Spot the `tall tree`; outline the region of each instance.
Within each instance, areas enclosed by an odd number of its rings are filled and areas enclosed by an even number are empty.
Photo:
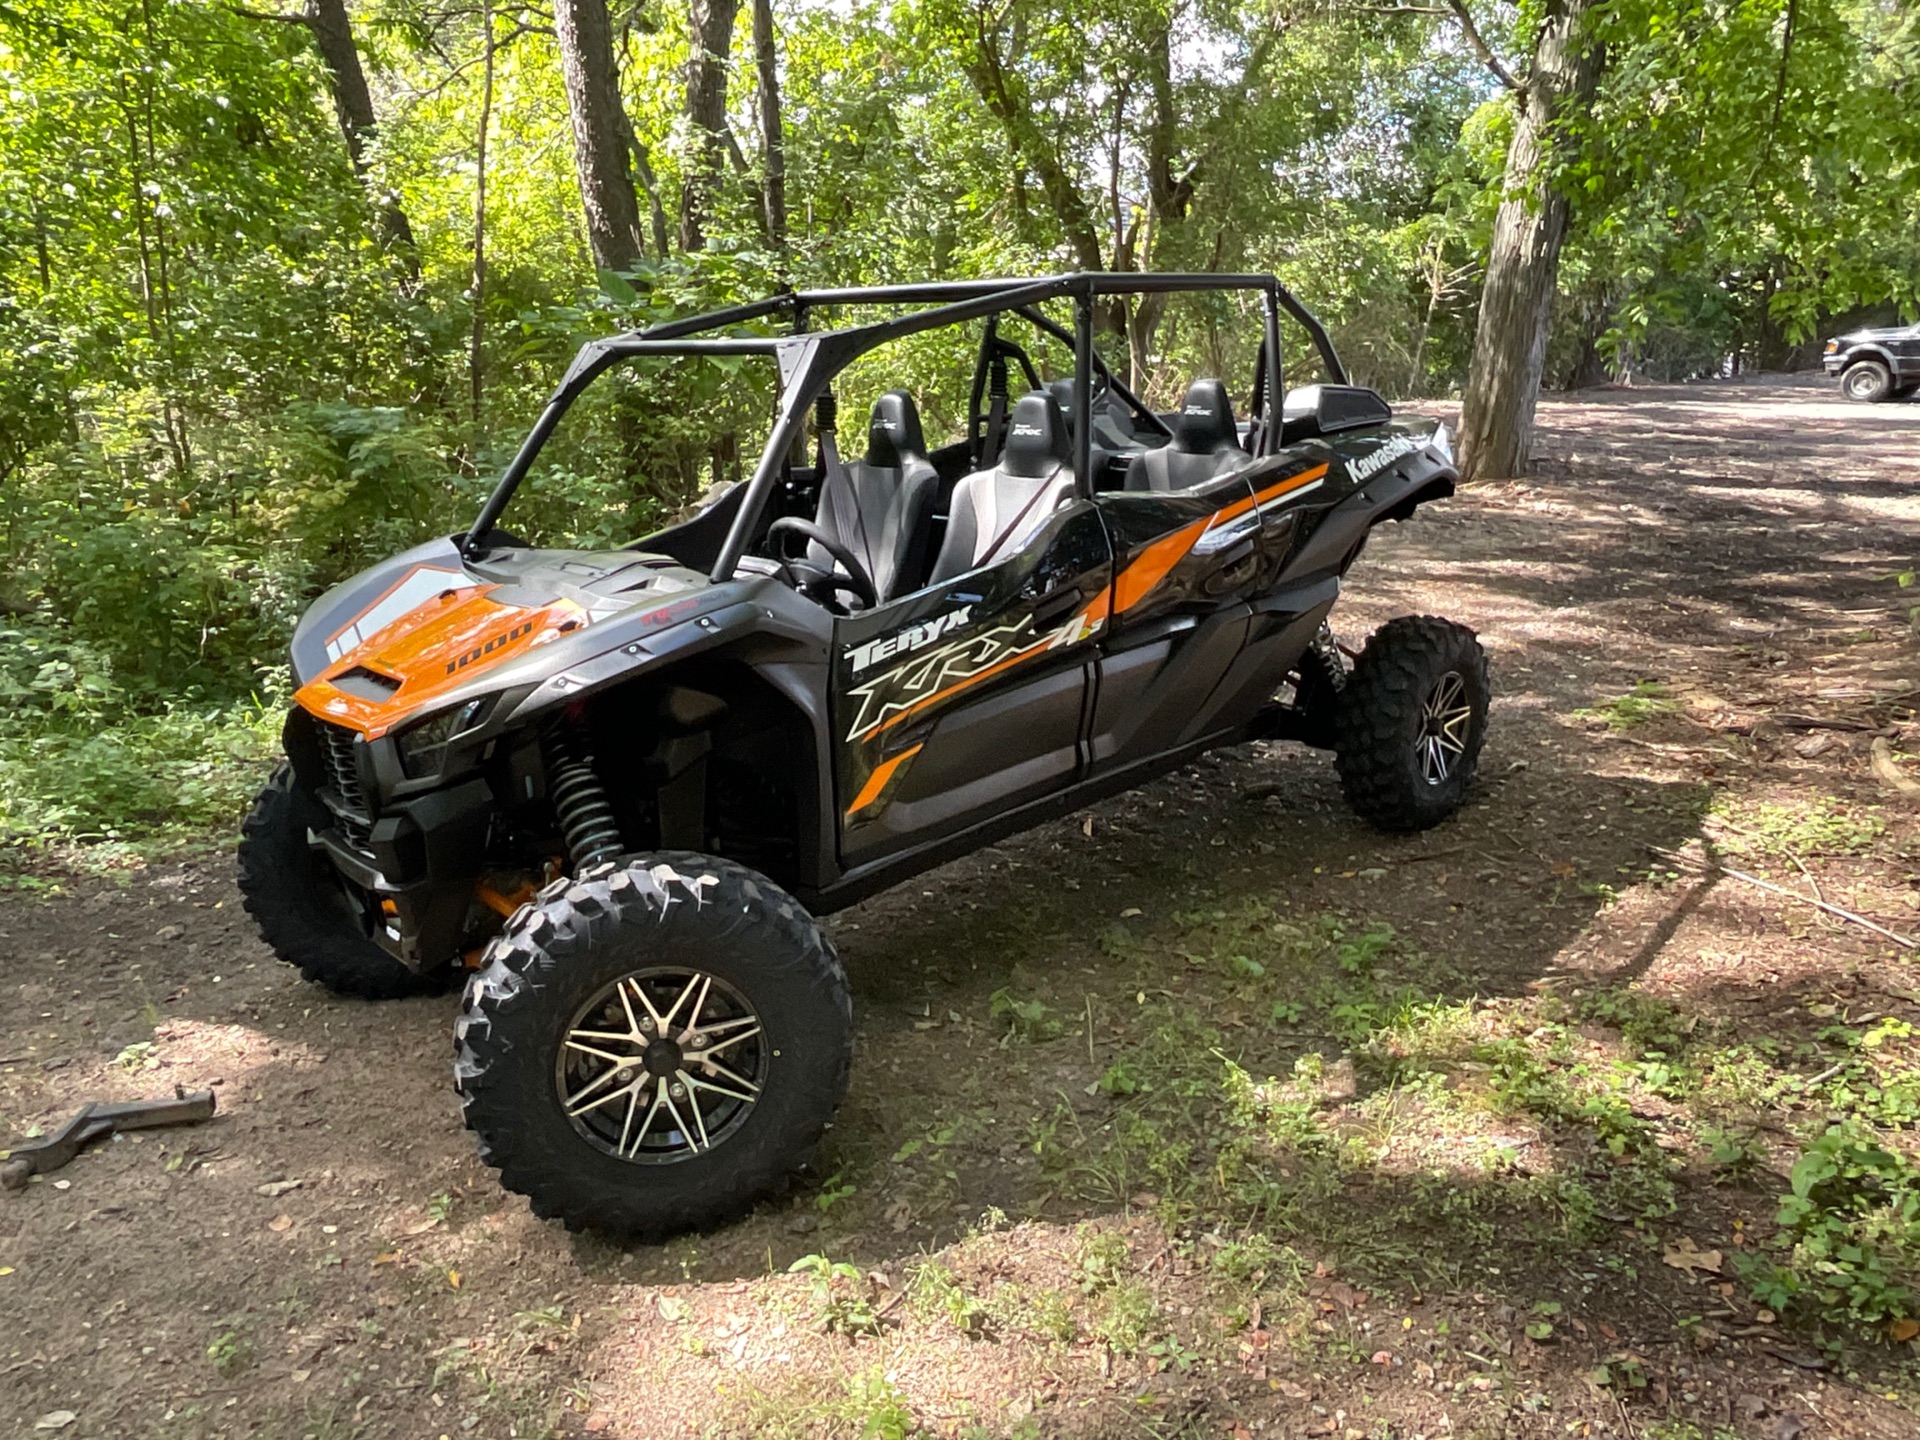
[[[691,134],[692,151],[683,173],[679,243],[684,251],[703,249],[731,139],[727,121],[728,68],[740,0],[691,0],[689,9],[691,33],[685,85],[685,112]]]
[[[779,249],[787,244],[786,171],[781,95],[778,71],[778,59],[771,0],[752,0],[752,25],[758,88],[758,110],[762,147],[762,206],[767,237]]]
[[[1523,78],[1516,78],[1484,41],[1463,0],[1448,0],[1470,44],[1513,95],[1514,127],[1506,158],[1502,194],[1489,251],[1469,377],[1463,393],[1460,469],[1466,479],[1511,477],[1523,473],[1528,461],[1569,207],[1566,192],[1556,181],[1557,123],[1568,110],[1591,102],[1603,62],[1603,50],[1585,31],[1595,0],[1547,0],[1534,42],[1531,65]]]
[[[239,9],[235,12],[249,18],[301,25],[309,32],[327,73],[336,114],[356,177],[367,183],[372,171],[372,147],[380,127],[344,0],[307,0],[304,10],[296,14]],[[375,195],[383,245],[401,264],[411,282],[418,280],[419,260],[416,240],[397,194],[388,188]]]
[[[606,0],[554,0],[555,35],[561,54],[563,79],[568,98],[574,144],[575,167],[595,266],[601,271],[630,271],[644,253],[637,199],[628,163],[630,130],[623,108],[613,56],[611,27]]]

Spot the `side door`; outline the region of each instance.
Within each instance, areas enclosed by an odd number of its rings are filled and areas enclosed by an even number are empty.
[[[1245,642],[1251,610],[1248,601],[1260,570],[1259,517],[1252,490],[1243,472],[1216,478],[1184,492],[1102,492],[1095,501],[1112,537],[1116,574],[1101,652],[1090,739],[1091,761],[1096,771],[1123,767],[1202,737],[1215,729],[1212,696]]]
[[[1062,507],[1016,555],[835,623],[832,711],[835,728],[835,776],[842,862],[850,868],[948,835],[1072,784],[1085,769],[1081,734],[1097,656],[1092,641],[1104,616],[1113,572],[1106,531],[1096,505],[1082,498]]]

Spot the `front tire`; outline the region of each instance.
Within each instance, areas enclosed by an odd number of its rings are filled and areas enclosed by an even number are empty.
[[[1881,402],[1889,398],[1893,390],[1892,376],[1887,366],[1879,361],[1870,359],[1856,362],[1847,368],[1842,377],[1841,386],[1843,394],[1850,400],[1871,403]]]
[[[453,970],[420,973],[410,969],[368,938],[331,863],[307,844],[308,830],[329,824],[324,808],[299,789],[289,766],[282,764],[263,788],[243,824],[238,853],[238,882],[245,908],[255,921],[264,940],[280,959],[298,968],[305,978],[341,994],[375,1001],[437,992],[449,988]]]
[[[1486,657],[1472,630],[1444,619],[1422,616],[1391,620],[1371,636],[1341,694],[1336,760],[1346,798],[1362,819],[1382,830],[1405,833],[1427,829],[1452,815],[1465,800],[1485,736],[1490,690]]]
[[[456,1034],[456,1083],[483,1159],[543,1217],[625,1238],[653,1239],[726,1221],[786,1187],[793,1171],[808,1160],[844,1095],[851,1058],[851,1003],[846,976],[827,936],[801,906],[766,878],[728,860],[668,851],[556,882],[512,918],[469,983]]]

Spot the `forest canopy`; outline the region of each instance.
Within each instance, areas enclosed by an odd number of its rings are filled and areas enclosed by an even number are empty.
[[[229,770],[271,742],[256,701],[273,697],[292,621],[318,592],[376,557],[464,524],[581,340],[782,287],[1083,269],[1275,270],[1323,316],[1356,379],[1398,397],[1457,393],[1469,375],[1482,280],[1531,56],[1556,16],[1591,47],[1592,85],[1556,114],[1542,174],[1567,211],[1544,366],[1547,385],[1681,378],[1794,362],[1835,321],[1920,315],[1920,12],[1907,0],[1565,0],[1415,4],[1304,0],[856,0],[825,6],[752,0],[554,0],[554,4],[5,0],[0,5],[0,663],[0,836],[26,841],[221,817]],[[738,464],[737,449],[713,445],[708,382],[663,373],[619,415],[621,466],[550,457],[540,501],[608,543],[635,538]],[[1164,399],[1209,359],[1207,327],[1139,305],[1104,317],[1114,350]],[[902,357],[937,390],[942,356]]]

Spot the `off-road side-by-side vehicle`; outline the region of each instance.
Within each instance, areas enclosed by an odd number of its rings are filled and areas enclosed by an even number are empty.
[[[313,980],[362,997],[400,996],[466,974],[455,1078],[483,1156],[541,1215],[637,1237],[715,1222],[780,1189],[828,1127],[848,1079],[852,1008],[841,962],[814,918],[1020,829],[1169,772],[1208,748],[1279,737],[1333,749],[1346,795],[1363,818],[1392,831],[1432,826],[1458,808],[1474,773],[1489,704],[1486,662],[1472,631],[1435,618],[1398,618],[1374,633],[1349,669],[1326,618],[1372,527],[1453,492],[1456,476],[1444,427],[1397,418],[1373,391],[1351,386],[1320,324],[1272,275],[1078,275],[794,293],[586,345],[469,531],[421,545],[342,584],[308,611],[291,642],[298,689],[279,770],[247,819],[239,857],[243,894],[269,945]],[[563,417],[598,375],[664,358],[777,369],[772,428],[750,476],[693,516],[620,549],[534,549],[496,525]],[[1098,316],[1121,296],[1182,297],[1248,316],[1249,418],[1237,422],[1222,382],[1195,377],[1176,410],[1156,414],[1100,358]],[[923,367],[945,326],[979,334],[967,412],[952,443],[929,447],[914,395],[878,366],[900,341]],[[1331,382],[1283,391],[1282,325],[1305,329]],[[865,432],[860,459],[839,452],[835,387],[863,376]]]
[[[1850,332],[1826,341],[1822,362],[1826,375],[1840,379],[1842,393],[1848,399],[1867,402],[1903,399],[1920,390],[1920,325],[1872,328]]]

